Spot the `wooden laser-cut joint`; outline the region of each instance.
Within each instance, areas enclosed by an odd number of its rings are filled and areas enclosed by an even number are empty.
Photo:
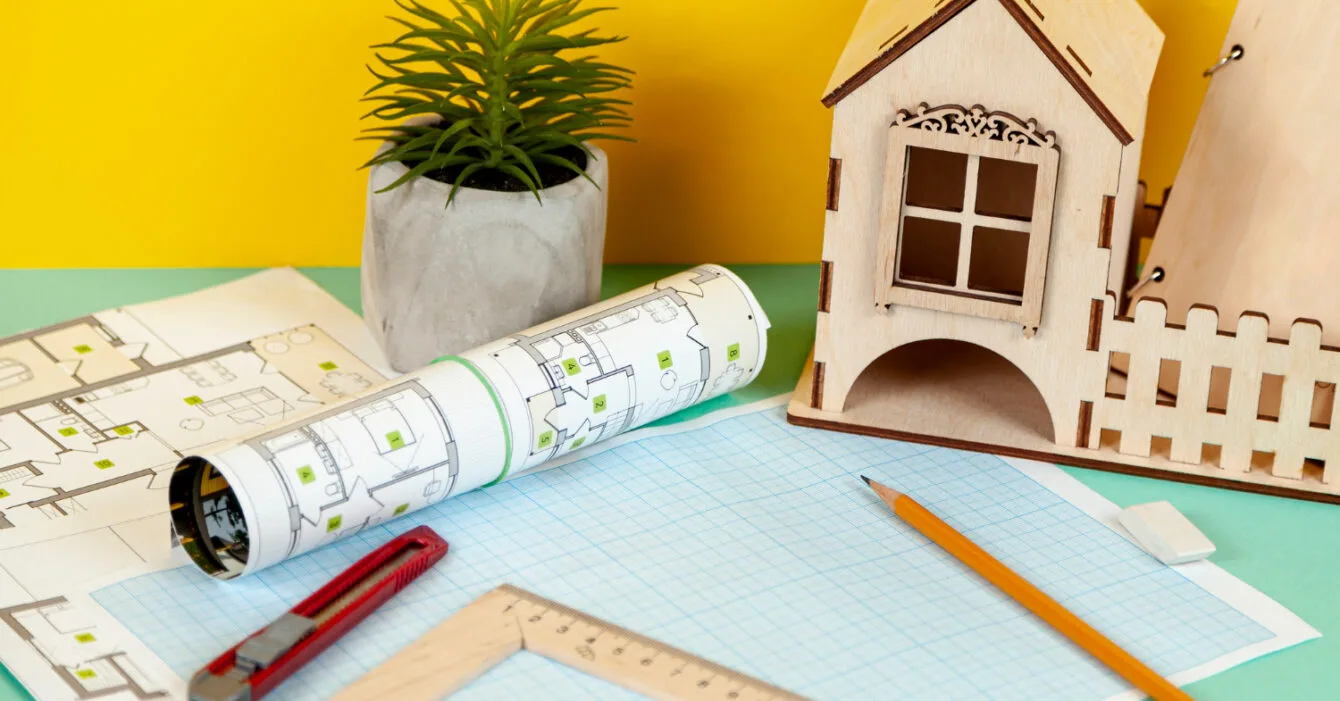
[[[833,262],[824,260],[820,264],[820,276],[818,302],[818,312],[827,312],[830,310],[831,298],[831,290],[833,270]]]
[[[1090,78],[1093,74],[1091,70],[1075,50],[1069,44],[1065,47],[1068,54],[1073,58],[1075,62]]]
[[[1085,449],[1089,448],[1093,414],[1093,402],[1089,401],[1081,401],[1080,404],[1078,418],[1078,425],[1076,437],[1076,447]]]
[[[1114,223],[1116,200],[1115,196],[1105,195],[1103,201],[1100,217],[1100,223],[1098,245],[1099,248],[1110,250]]]
[[[890,44],[905,34],[910,29],[909,25],[905,25],[896,32],[880,46],[881,51],[884,49]]]
[[[1100,299],[1092,299],[1090,306],[1090,317],[1086,347],[1086,351],[1098,351],[1100,347],[1104,305],[1104,300]]]
[[[811,408],[817,409],[822,407],[824,391],[825,369],[825,363],[818,361],[813,362],[812,381],[812,385],[810,398]]]
[[[840,191],[842,159],[830,157],[828,169],[826,199],[826,209],[829,211],[838,211]]]

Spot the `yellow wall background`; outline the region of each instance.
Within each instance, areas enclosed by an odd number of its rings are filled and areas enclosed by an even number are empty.
[[[13,0],[0,18],[0,267],[357,265],[359,256],[367,175],[356,169],[374,146],[357,140],[370,44],[391,39],[397,28],[382,17],[395,8],[390,0],[237,0],[227,3],[79,0],[60,3]],[[818,99],[864,0],[606,0],[621,9],[603,16],[603,29],[632,37],[603,55],[636,70],[634,145],[613,144],[608,262],[804,262],[819,258],[829,121]],[[1154,88],[1142,172],[1154,200],[1173,180],[1206,85],[1199,72],[1217,58],[1236,0],[1140,0],[1168,36]]]

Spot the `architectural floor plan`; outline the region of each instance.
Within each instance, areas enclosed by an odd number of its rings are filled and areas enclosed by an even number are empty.
[[[515,334],[502,348],[489,348],[489,354],[526,398],[529,432],[518,431],[517,440],[530,447],[523,464],[530,467],[744,385],[756,375],[763,361],[759,329],[767,320],[756,320],[749,294],[712,293],[719,287],[738,287],[741,283],[721,268],[706,266],[658,282],[649,290],[622,303],[538,331]],[[710,338],[723,332],[730,337]]]
[[[182,456],[218,441],[262,429],[383,382],[389,371],[375,367],[380,357],[358,316],[297,272],[280,268],[179,298],[99,312],[0,340],[0,659],[38,699],[153,699],[180,692],[180,681],[84,593],[90,587],[125,575],[175,566],[166,493],[169,477]]]
[[[228,346],[201,356],[180,358],[143,327],[130,327],[132,343],[122,339],[126,329],[92,317],[0,342],[0,363],[22,364],[27,370],[0,393],[0,398],[18,400],[0,412],[0,547],[29,541],[27,531],[68,533],[107,525],[108,518],[134,517],[166,509],[165,480],[186,451],[276,422],[381,381],[381,376],[317,327],[309,325]],[[110,321],[124,321],[127,315],[111,315]],[[49,529],[53,521],[69,521]]]
[[[105,623],[99,619],[97,606],[83,606],[63,596],[0,608],[0,637],[14,636],[40,658],[37,668],[70,689],[77,699],[107,698],[111,697],[142,700],[168,698],[167,688],[152,675],[141,669],[132,653],[120,645],[125,635],[108,635]]]
[[[446,420],[433,397],[419,382],[411,380],[395,385],[329,411],[319,413],[304,424],[269,432],[247,442],[277,472],[297,479],[279,480],[288,501],[291,531],[288,554],[304,551],[340,537],[344,532],[361,529],[404,514],[411,508],[445,499],[452,492],[458,468],[456,444]]]

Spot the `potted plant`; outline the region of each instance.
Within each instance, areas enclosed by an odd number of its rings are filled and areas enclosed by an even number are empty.
[[[365,138],[383,142],[376,155],[363,166],[370,169],[363,251],[362,285],[364,317],[395,369],[407,371],[599,300],[608,177],[606,155],[589,142],[596,139],[628,139],[609,131],[631,121],[616,93],[631,86],[631,71],[573,52],[623,40],[574,26],[606,8],[581,8],[579,0],[447,0],[455,10],[449,17],[414,0],[396,1],[409,17],[390,17],[407,30],[393,42],[376,46],[375,84],[363,98],[377,105],[365,117],[395,123],[367,129]]]

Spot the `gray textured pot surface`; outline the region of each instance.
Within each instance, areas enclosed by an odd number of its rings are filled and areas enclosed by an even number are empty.
[[[421,177],[386,193],[376,193],[407,171],[400,162],[376,166],[370,173],[362,259],[362,293],[364,318],[395,370],[409,372],[441,356],[472,348],[598,301],[606,218],[607,160],[603,151],[591,146],[594,155],[586,169],[599,188],[582,177],[541,191],[542,204],[530,193],[509,193],[463,188],[449,207],[445,206],[451,186]]]

